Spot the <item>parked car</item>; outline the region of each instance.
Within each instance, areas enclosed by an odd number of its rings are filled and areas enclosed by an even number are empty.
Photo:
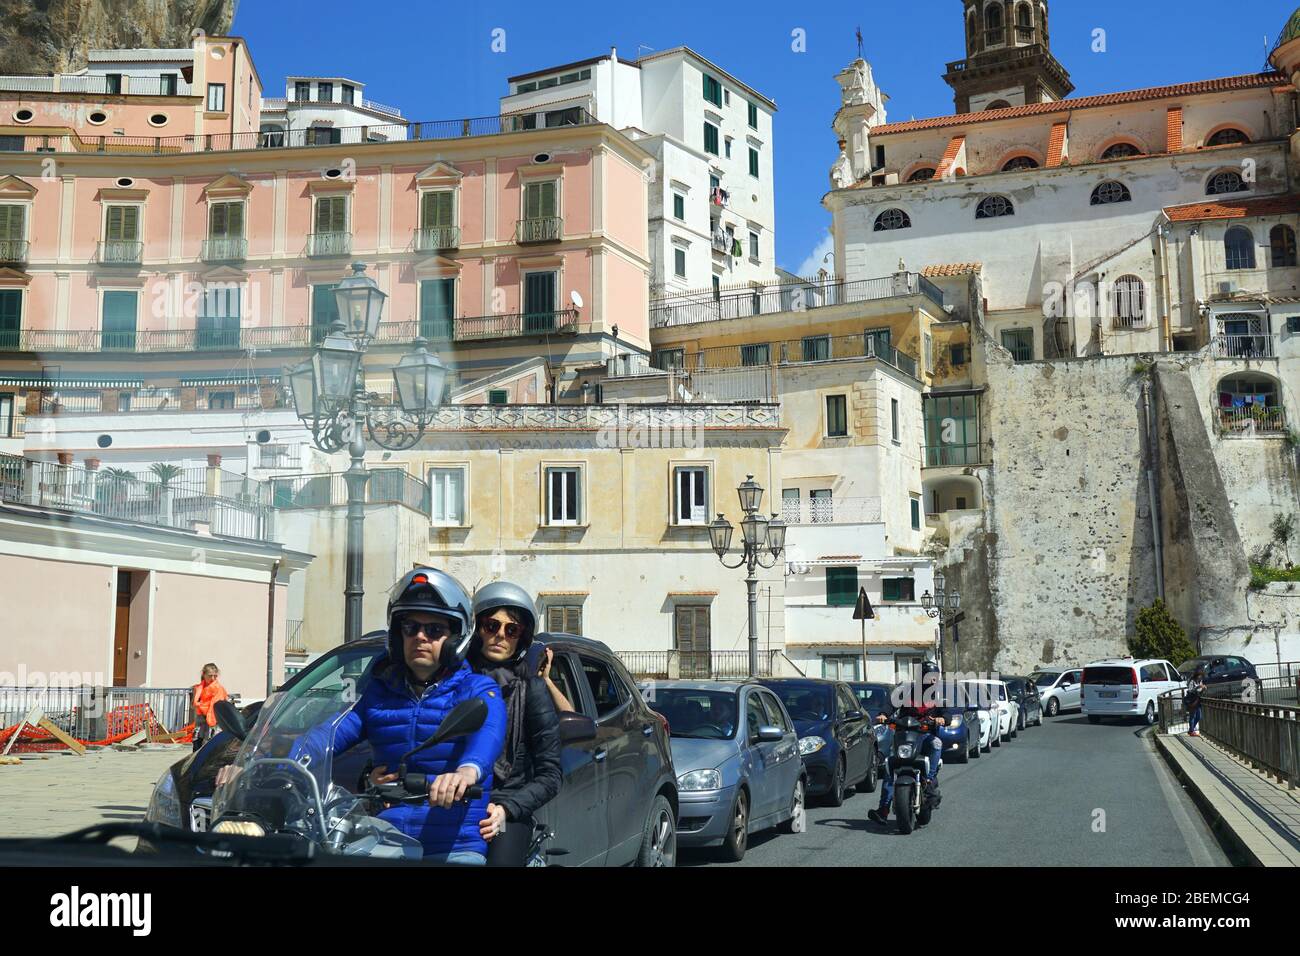
[[[991,747],[997,747],[1004,742],[1008,742],[1017,735],[1019,719],[1019,705],[1011,696],[1005,682],[1001,680],[987,679],[969,679],[958,683],[959,687],[965,688],[969,698],[981,706],[989,709],[996,717],[996,727],[992,728]]]
[[[575,711],[561,715],[563,781],[559,795],[536,814],[537,822],[548,825],[556,835],[545,847],[549,865],[674,865],[676,856],[677,789],[668,732],[662,717],[649,708],[618,658],[601,642],[565,634],[539,634],[535,640],[554,649],[551,677],[575,706]],[[158,782],[145,819],[187,829],[207,829],[217,771],[233,761],[239,742],[222,732],[200,750],[169,768]],[[363,693],[376,661],[387,651],[387,634],[374,631],[358,641],[338,646],[320,657],[276,692],[311,698]],[[340,786],[358,790],[371,753],[364,741],[334,760],[334,779]]]
[[[936,726],[933,731],[943,744],[943,759],[953,758],[953,762],[961,764],[967,763],[971,755],[978,757],[980,753],[980,726],[979,709],[970,702],[970,698],[959,688],[951,698],[944,701],[939,708],[946,721],[945,726]]]
[[[1258,694],[1258,676],[1252,663],[1239,656],[1219,655],[1207,655],[1190,659],[1179,666],[1178,671],[1183,682],[1189,681],[1199,667],[1204,671],[1203,679],[1206,685],[1205,696],[1229,698],[1245,701],[1255,699]]]
[[[1080,707],[1081,701],[1080,694],[1082,671],[1077,669],[1040,669],[1032,674],[1031,678],[1038,687],[1041,706],[1048,717],[1054,717],[1062,711]]]
[[[1037,687],[1031,678],[1002,675],[1012,697],[1018,705],[1018,729],[1022,730],[1031,725],[1042,726],[1043,716],[1041,702]]]
[[[866,792],[874,792],[878,781],[877,743],[871,721],[846,683],[814,678],[762,678],[759,682],[772,690],[785,706],[799,736],[799,749],[808,778],[808,791],[811,796],[822,796],[830,806],[840,806],[854,785]]]
[[[1156,722],[1158,710],[1157,698],[1163,693],[1184,686],[1185,682],[1179,672],[1167,660],[1122,658],[1097,661],[1089,664],[1083,669],[1081,709],[1091,723],[1099,723],[1103,716],[1140,717],[1150,726]]]
[[[673,681],[656,683],[651,707],[668,721],[679,800],[677,838],[679,847],[721,847],[724,858],[737,862],[745,856],[749,835],[780,825],[793,834],[806,828],[807,775],[802,764],[795,726],[778,698],[768,689],[750,681]]]
[[[882,777],[885,771],[885,760],[892,747],[892,736],[887,724],[874,723],[879,716],[890,717],[896,709],[893,700],[893,685],[884,683],[864,682],[847,682],[850,689],[873,724],[873,729],[877,742],[876,752],[877,768],[877,778]]]

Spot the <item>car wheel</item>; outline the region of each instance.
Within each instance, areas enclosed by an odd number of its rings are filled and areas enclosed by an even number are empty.
[[[974,739],[975,747],[972,756],[976,758],[980,757],[985,748],[981,748],[979,737],[977,734]]]
[[[867,776],[860,781],[856,788],[858,792],[867,793],[871,793],[875,792],[878,782],[878,760],[874,751],[869,762],[869,768]]]
[[[1057,698],[1054,697],[1049,699],[1047,706],[1047,717],[1056,717],[1059,712],[1060,706]]]
[[[657,795],[654,801],[643,830],[643,836],[637,858],[637,867],[674,867],[676,856],[675,816],[670,803],[664,795]]]
[[[1043,712],[1041,706],[1040,706],[1037,713],[1036,726],[1043,726],[1044,717]]]
[[[825,799],[829,806],[838,807],[843,805],[846,794],[845,778],[846,770],[843,755],[837,762],[830,788]]]
[[[1157,720],[1157,713],[1155,701],[1149,701],[1144,713],[1144,720],[1146,725],[1150,726],[1155,724]]]
[[[1100,723],[1101,717],[1098,715],[1088,715],[1088,721],[1093,724],[1097,724]]]
[[[727,835],[722,846],[722,852],[723,858],[731,862],[738,862],[743,859],[747,848],[748,828],[749,824],[748,805],[748,796],[744,790],[740,790],[737,795]]]
[[[796,834],[805,832],[807,827],[806,786],[804,779],[800,777],[796,782],[792,800],[791,813],[789,818],[782,826],[783,833]]]
[[[1004,738],[998,731],[996,728],[991,735],[990,742],[990,748],[1000,747]]]

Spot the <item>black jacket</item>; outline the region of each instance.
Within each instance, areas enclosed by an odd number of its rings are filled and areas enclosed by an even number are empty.
[[[559,719],[545,681],[537,677],[530,677],[526,690],[523,750],[515,761],[508,778],[494,782],[490,799],[505,809],[508,820],[517,821],[531,815],[557,795],[561,785],[561,745],[559,735]]]

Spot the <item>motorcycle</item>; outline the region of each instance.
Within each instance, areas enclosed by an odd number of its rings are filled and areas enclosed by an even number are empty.
[[[929,756],[921,752],[922,741],[930,732],[930,723],[917,715],[897,714],[889,726],[893,733],[893,743],[887,770],[894,775],[894,812],[901,832],[908,835],[918,826],[927,825],[939,803],[938,788],[925,782],[931,771]]]
[[[288,696],[269,702],[250,731],[236,709],[218,704],[217,717],[221,727],[244,741],[228,778],[215,790],[212,832],[255,836],[284,835],[309,843],[330,854],[385,859],[421,860],[424,846],[378,815],[389,806],[427,802],[430,780],[425,774],[407,772],[407,760],[425,748],[478,731],[487,716],[486,703],[475,698],[454,707],[434,734],[401,757],[394,781],[365,787],[357,794],[333,779],[335,731],[353,705],[336,701]],[[468,802],[482,796],[482,787],[468,787],[461,800]]]

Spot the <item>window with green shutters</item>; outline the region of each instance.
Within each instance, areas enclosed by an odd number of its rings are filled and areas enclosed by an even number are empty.
[[[213,203],[210,207],[209,224],[209,238],[216,239],[234,239],[243,238],[244,232],[244,205],[242,201]]]
[[[427,339],[449,340],[453,338],[455,306],[455,281],[452,277],[428,280],[423,280],[420,285],[420,335]]]
[[[673,199],[673,203],[674,217],[679,220],[685,221],[685,197],[679,194],[674,194]]]
[[[132,205],[109,205],[106,210],[105,229],[105,240],[110,242],[123,241],[139,242],[140,207]]]
[[[719,151],[719,132],[718,127],[706,121],[703,125],[704,129],[704,152],[714,155],[718,155]]]
[[[25,220],[26,206],[19,204],[0,204],[0,242],[9,241],[22,241],[25,237]]]
[[[748,117],[747,117],[749,128],[758,129],[758,109],[756,105],[752,103],[748,103]]]
[[[240,343],[240,287],[233,283],[220,283],[206,287],[202,301],[203,314],[197,319],[197,340],[199,348],[238,348]]]
[[[555,330],[555,320],[557,276],[555,272],[548,271],[525,273],[523,331],[527,332],[550,331]]]
[[[493,405],[506,405],[509,401],[509,392],[505,389],[493,389],[488,391],[488,404]]]
[[[22,296],[22,289],[0,289],[0,348],[16,349],[19,345],[21,330]]]
[[[722,89],[719,81],[707,74],[702,74],[703,78],[703,95],[705,100],[717,106],[722,106]]]
[[[752,177],[759,178],[759,153],[754,147],[749,147],[749,173]]]
[[[855,606],[859,587],[858,582],[858,571],[856,567],[827,567],[826,572],[827,607],[850,607]]]
[[[422,228],[429,229],[450,227],[454,225],[454,212],[453,208],[454,194],[449,190],[423,193],[421,216]]]
[[[343,233],[347,231],[347,197],[343,196],[318,197],[316,204],[315,227],[315,233]]]
[[[139,294],[134,291],[104,291],[102,303],[102,325],[103,347],[107,349],[134,350],[136,340],[137,300]]]
[[[339,315],[335,293],[337,286],[333,284],[312,285],[312,343],[316,344],[325,338],[334,322],[338,319]]]
[[[882,600],[887,601],[905,601],[909,602],[915,600],[914,578],[887,578],[882,580]]]
[[[530,220],[556,217],[558,213],[558,182],[552,180],[543,182],[526,183],[524,197],[524,218]]]

